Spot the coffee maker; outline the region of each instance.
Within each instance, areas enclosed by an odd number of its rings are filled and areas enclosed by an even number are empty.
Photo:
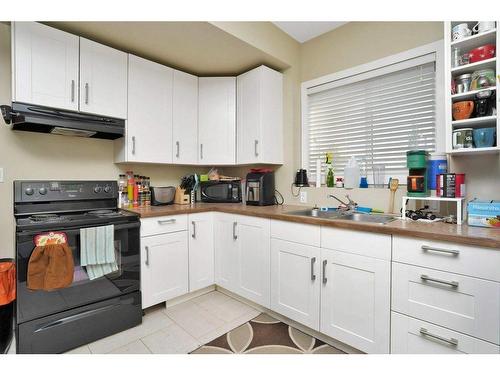
[[[252,171],[246,175],[246,204],[249,205],[260,206],[275,205],[275,178],[274,171],[268,170],[250,170]]]
[[[420,150],[413,151],[407,151],[407,166],[409,170],[409,175],[407,178],[407,195],[413,197],[425,197],[430,196],[430,192],[428,188],[427,175],[427,163],[429,155],[428,151]]]

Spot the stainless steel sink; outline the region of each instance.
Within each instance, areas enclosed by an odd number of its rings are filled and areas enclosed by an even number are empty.
[[[338,216],[336,219],[341,220],[360,222],[385,224],[392,221],[396,220],[396,217],[388,215],[373,214],[361,213],[350,213]]]
[[[299,216],[311,217],[315,217],[324,219],[337,220],[341,220],[358,222],[373,223],[384,224],[396,220],[395,216],[377,214],[373,214],[352,212],[330,211],[322,211],[315,209],[310,209],[306,210],[292,211],[287,213],[287,214]]]

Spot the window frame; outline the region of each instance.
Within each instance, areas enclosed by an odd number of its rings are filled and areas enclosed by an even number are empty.
[[[362,75],[367,76],[363,79],[368,79],[390,73],[390,65],[399,64],[407,60],[418,58],[431,54],[435,54],[435,65],[436,69],[435,76],[435,101],[436,115],[435,119],[436,125],[436,152],[442,153],[446,152],[445,143],[446,136],[445,111],[444,54],[444,39],[418,47],[363,64],[337,72],[325,75],[308,81],[302,82],[301,87],[301,167],[308,170],[309,162],[309,146],[308,142],[309,138],[308,119],[308,90],[324,85],[326,91],[332,85],[341,86],[340,81],[345,81],[344,84],[348,84],[349,80],[358,75]],[[406,184],[406,176],[392,176],[400,178],[400,184]],[[338,174],[338,176],[343,176],[343,174]]]

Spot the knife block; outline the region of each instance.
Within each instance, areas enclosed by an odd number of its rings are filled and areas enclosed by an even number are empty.
[[[174,201],[175,204],[182,204],[180,205],[190,204],[190,195],[188,194],[186,194],[185,189],[183,189],[179,187],[176,188],[176,189]]]

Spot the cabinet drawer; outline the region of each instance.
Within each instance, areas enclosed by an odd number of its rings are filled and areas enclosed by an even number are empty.
[[[359,231],[350,230],[327,227],[321,227],[321,247],[333,250],[337,250],[380,259],[391,260],[391,235],[370,233]]]
[[[305,224],[275,220],[271,220],[271,237],[312,246],[319,247],[320,245],[320,225],[315,225]]]
[[[394,312],[391,314],[391,354],[496,354],[500,353],[499,346],[438,326]]]
[[[141,219],[141,236],[147,236],[168,233],[179,231],[187,230],[187,215],[170,215],[172,216],[167,216],[148,218]]]
[[[500,281],[500,251],[497,249],[493,249],[469,246],[462,245],[448,242],[434,241],[397,236],[393,236],[393,260],[399,262],[422,266],[491,280]]]
[[[396,263],[392,263],[392,310],[464,333],[497,344],[499,343],[500,318],[500,283],[424,268]]]

